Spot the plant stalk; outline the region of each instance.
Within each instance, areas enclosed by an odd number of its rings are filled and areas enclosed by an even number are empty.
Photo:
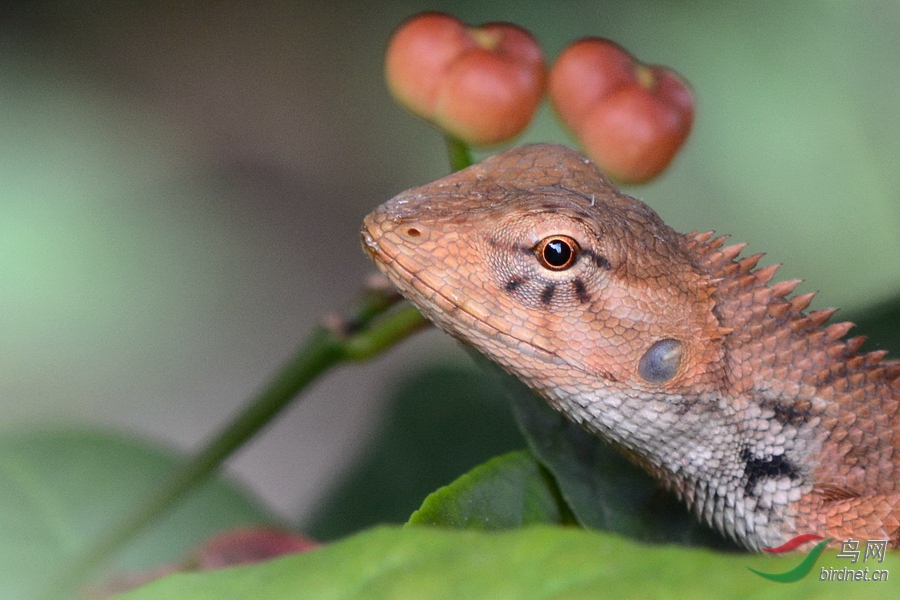
[[[201,451],[173,473],[168,480],[133,513],[79,554],[75,561],[62,570],[39,598],[49,600],[67,597],[122,547],[150,524],[169,510],[212,474],[233,452],[266,426],[303,390],[318,377],[340,363],[366,359],[376,355],[405,338],[428,322],[411,305],[405,305],[389,314],[376,318],[372,306],[378,306],[382,314],[390,308],[390,303],[375,300],[357,312],[367,327],[353,335],[343,336],[327,327],[320,327],[282,368],[265,388],[248,403],[247,408],[212,439]]]

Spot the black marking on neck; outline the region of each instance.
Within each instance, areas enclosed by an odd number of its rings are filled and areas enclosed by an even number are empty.
[[[580,278],[577,277],[572,280],[574,290],[579,302],[583,303],[590,303],[591,297],[586,288],[583,282]]]
[[[556,285],[555,283],[548,283],[545,287],[541,293],[540,297],[541,303],[548,306],[551,302],[555,293]]]
[[[770,458],[762,458],[754,455],[749,448],[743,448],[740,459],[745,463],[744,474],[744,491],[747,496],[754,496],[758,495],[755,488],[760,480],[769,478],[788,477],[793,480],[801,476],[799,468],[783,454],[775,455]]]
[[[774,401],[767,400],[763,400],[759,403],[762,409],[768,409],[773,411],[773,418],[783,425],[799,426],[806,423],[811,418],[811,408],[808,402],[804,402],[805,406],[799,406],[796,404],[786,404]]]
[[[526,279],[517,275],[513,275],[507,282],[504,289],[508,292],[513,292],[526,282]]]
[[[589,249],[582,249],[581,254],[585,256],[590,258],[596,266],[602,269],[609,270],[613,267],[607,258]]]

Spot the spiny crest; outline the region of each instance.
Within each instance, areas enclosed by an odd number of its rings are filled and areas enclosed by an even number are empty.
[[[900,383],[900,360],[884,360],[888,351],[858,352],[867,338],[863,335],[842,339],[855,324],[848,322],[826,324],[838,310],[833,308],[806,311],[817,292],[811,292],[789,296],[803,280],[795,279],[770,283],[780,265],[776,264],[756,268],[764,253],[738,258],[747,244],[741,243],[725,246],[726,236],[715,237],[714,232],[691,232],[685,236],[685,249],[694,257],[715,283],[718,293],[744,297],[749,310],[747,327],[775,331],[779,338],[789,333],[802,335],[810,343],[823,349],[830,358],[845,362],[850,372],[864,369],[869,377],[881,378],[889,382]]]

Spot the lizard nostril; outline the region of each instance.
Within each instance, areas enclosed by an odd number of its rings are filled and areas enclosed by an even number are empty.
[[[419,244],[427,240],[428,238],[428,229],[420,226],[406,226],[400,227],[397,231],[400,237],[409,242]]]

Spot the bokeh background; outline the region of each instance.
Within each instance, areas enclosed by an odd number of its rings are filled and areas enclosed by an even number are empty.
[[[612,37],[646,61],[671,65],[690,79],[698,96],[697,128],[669,173],[653,184],[631,189],[680,231],[715,229],[785,265],[778,277],[806,279],[802,291],[821,290],[817,306],[845,306],[844,315],[863,314],[900,296],[900,5],[889,1],[841,2],[572,1],[332,2],[75,2],[46,0],[5,3],[0,10],[0,426],[6,433],[53,427],[113,430],[191,452],[226,422],[328,313],[349,306],[364,277],[373,270],[358,246],[358,227],[365,212],[394,194],[448,172],[441,136],[394,105],[382,81],[381,60],[386,41],[400,20],[423,9],[446,10],[472,23],[507,19],[533,30],[551,59],[570,41],[589,34]],[[230,462],[227,470],[279,516],[306,524],[386,428],[416,432],[420,420],[391,420],[392,392],[426,369],[466,368],[468,358],[446,336],[428,331],[366,366],[350,366],[328,376]],[[567,140],[546,106],[520,142]],[[452,434],[466,422],[433,417],[454,398],[421,398],[422,419]],[[427,456],[427,435],[409,447]]]

